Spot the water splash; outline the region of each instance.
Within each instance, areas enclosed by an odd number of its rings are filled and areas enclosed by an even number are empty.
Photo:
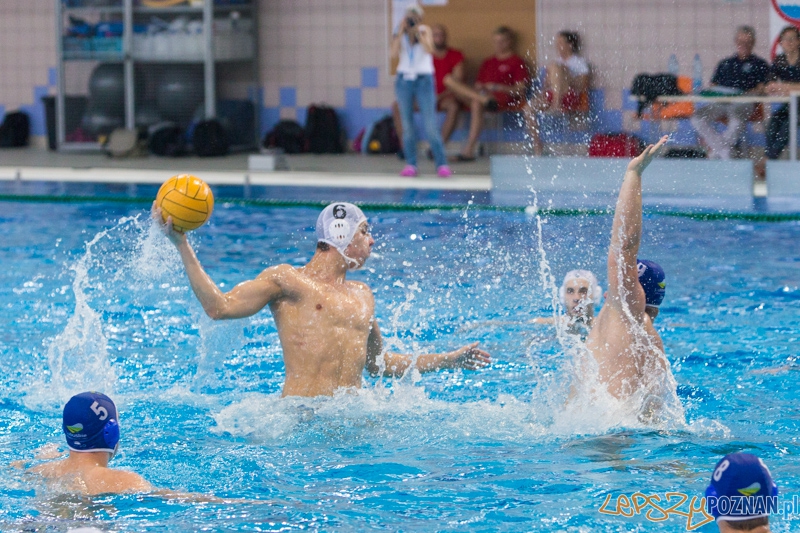
[[[104,274],[103,256],[95,253],[95,246],[114,231],[137,221],[137,217],[123,217],[114,227],[101,231],[85,244],[83,254],[68,269],[74,274],[71,286],[75,301],[75,307],[63,331],[49,342],[45,356],[45,370],[27,390],[25,402],[28,407],[41,406],[61,406],[73,395],[84,390],[97,390],[112,394],[116,388],[117,374],[109,361],[108,340],[103,330],[103,324],[99,313],[92,308],[90,301],[96,291],[102,292],[104,285],[101,275],[95,280],[91,279],[90,270],[99,267]]]

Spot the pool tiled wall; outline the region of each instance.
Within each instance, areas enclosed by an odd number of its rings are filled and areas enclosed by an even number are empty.
[[[763,0],[672,0],[666,3],[649,0],[540,0],[537,14],[540,38],[537,48],[539,64],[544,66],[553,56],[552,38],[559,29],[578,29],[585,39],[585,53],[595,71],[595,89],[592,93],[593,122],[588,130],[576,131],[550,119],[547,135],[550,142],[582,142],[594,131],[634,131],[649,139],[661,131],[671,131],[678,137],[692,142],[695,134],[686,120],[657,125],[637,120],[626,90],[636,72],[665,70],[670,53],[676,53],[683,74],[691,74],[693,54],[700,53],[707,82],[717,61],[733,52],[733,30],[739,24],[752,24],[761,38],[757,44],[757,53],[767,57],[768,6]],[[282,118],[294,119],[304,124],[307,106],[315,103],[331,105],[338,111],[348,135],[352,139],[360,129],[388,113],[393,99],[393,79],[388,70],[388,0],[263,0],[258,3],[260,83],[248,91],[262,104],[260,127],[264,133]],[[21,108],[31,113],[33,134],[44,135],[44,117],[40,96],[54,93],[56,57],[52,1],[2,0],[0,8],[0,109],[7,111]],[[71,77],[70,92],[84,90],[91,63],[69,66],[80,75]],[[521,139],[521,129],[514,127],[504,134],[507,140]],[[453,139],[464,139],[466,124],[462,124]],[[515,126],[514,116],[503,117],[505,126]],[[484,137],[491,140],[497,134],[489,128]],[[757,140],[761,135],[758,124],[753,132]],[[493,28],[486,28],[487,38]]]

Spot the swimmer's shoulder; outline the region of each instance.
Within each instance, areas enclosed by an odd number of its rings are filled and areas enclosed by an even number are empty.
[[[257,276],[256,281],[260,281],[269,284],[274,284],[284,290],[290,290],[297,287],[306,277],[302,270],[294,267],[288,264],[280,264],[266,268]]]
[[[365,283],[360,281],[347,281],[347,285],[350,289],[352,291],[362,296],[367,297],[370,299],[374,299],[374,296],[371,287]]]
[[[55,477],[59,474],[60,468],[62,461],[55,461],[37,465],[36,465],[27,469],[27,472],[36,475],[40,476],[44,478],[51,478]]]
[[[274,265],[265,269],[258,275],[256,279],[276,279],[297,277],[299,273],[298,269],[288,264],[282,264]]]
[[[33,466],[27,469],[25,472],[47,478],[57,478],[66,475],[72,471],[66,458],[61,458],[63,459],[52,460]]]
[[[94,494],[115,493],[133,493],[150,492],[154,490],[153,486],[141,476],[132,471],[115,469],[104,467],[98,467],[92,469],[84,474],[84,480],[90,493]]]

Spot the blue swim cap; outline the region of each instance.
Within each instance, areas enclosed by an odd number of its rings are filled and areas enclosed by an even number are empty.
[[[705,491],[707,511],[718,520],[738,521],[769,516],[770,508],[775,507],[766,501],[766,497],[778,497],[778,490],[767,467],[761,459],[750,453],[733,453],[727,455],[717,463],[710,484]]]
[[[119,428],[117,411],[114,403],[109,397],[101,393],[93,392],[86,392],[73,396],[65,405],[63,413],[63,428],[69,449],[78,452],[89,452],[102,451],[115,454],[119,439]]]
[[[658,307],[662,302],[665,296],[665,274],[662,268],[656,263],[652,261],[637,259],[638,279],[645,292],[647,306]]]

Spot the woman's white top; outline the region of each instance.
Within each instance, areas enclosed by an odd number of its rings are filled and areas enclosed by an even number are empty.
[[[404,79],[412,80],[416,79],[418,75],[430,75],[434,74],[434,66],[432,54],[428,53],[420,42],[418,42],[412,46],[407,35],[403,34],[401,37],[401,46],[399,62],[397,69],[397,73],[403,76]]]
[[[589,75],[589,65],[583,57],[576,55],[572,55],[566,60],[558,57],[557,64],[566,66],[570,73],[574,77]]]

